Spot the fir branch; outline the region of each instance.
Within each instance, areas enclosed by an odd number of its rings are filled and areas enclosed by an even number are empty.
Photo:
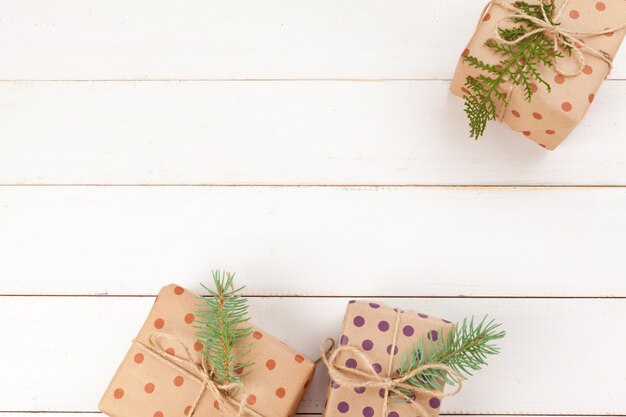
[[[246,325],[248,320],[247,299],[241,296],[242,287],[235,289],[233,285],[234,274],[220,271],[213,271],[214,290],[202,285],[210,295],[206,297],[200,297],[202,301],[201,307],[196,313],[197,331],[196,335],[203,346],[202,353],[206,358],[215,381],[220,384],[228,384],[238,382],[243,373],[243,368],[251,366],[251,362],[245,361],[244,357],[250,352],[249,345],[241,342],[251,334],[251,327]]]
[[[488,321],[486,315],[478,324],[474,324],[474,319],[464,319],[462,323],[456,323],[454,329],[445,337],[441,337],[437,343],[423,338],[414,344],[411,350],[403,353],[398,371],[399,376],[406,375],[416,368],[429,364],[442,364],[451,368],[459,374],[462,379],[466,379],[474,371],[478,370],[487,365],[487,356],[498,354],[500,350],[493,342],[504,337],[507,332],[499,330],[501,325],[492,320]],[[433,390],[443,389],[443,384],[456,385],[456,381],[444,370],[438,369],[428,369],[410,378],[407,382],[415,387]]]
[[[543,31],[538,32],[523,39],[521,38],[534,30],[540,28],[539,24],[521,16],[512,19],[516,26],[509,28],[500,28],[499,33],[502,39],[511,42],[520,41],[512,45],[500,44],[491,38],[484,44],[503,57],[498,65],[490,65],[473,56],[469,55],[463,58],[470,66],[481,70],[484,74],[474,77],[467,77],[465,85],[466,92],[464,96],[465,104],[465,110],[470,126],[470,136],[476,139],[483,135],[488,122],[497,118],[498,103],[506,108],[508,104],[507,98],[504,92],[504,85],[508,83],[523,89],[526,100],[530,102],[536,87],[535,83],[542,84],[550,92],[550,84],[540,75],[539,66],[552,67],[555,59],[563,56],[555,47],[554,40]],[[532,5],[521,1],[514,4],[521,13],[540,19],[545,20],[540,5]],[[554,0],[544,3],[545,12],[550,24],[556,24],[552,21],[555,10]],[[566,43],[562,43],[566,51],[571,54],[571,47]]]

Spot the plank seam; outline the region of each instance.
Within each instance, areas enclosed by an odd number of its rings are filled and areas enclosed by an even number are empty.
[[[367,83],[372,82],[435,82],[439,81],[446,82],[451,82],[451,78],[351,78],[347,77],[345,78],[195,78],[187,79],[165,78],[150,78],[146,79],[128,78],[77,79],[0,79],[0,83],[76,83],[99,82],[105,83],[150,82],[363,82]],[[607,82],[625,82],[626,78],[611,78],[604,81]]]
[[[619,189],[626,188],[626,184],[602,184],[580,185],[553,184],[549,185],[533,184],[504,185],[498,184],[467,184],[463,185],[455,184],[290,184],[280,183],[276,184],[232,183],[174,183],[170,184],[164,183],[87,183],[83,184],[75,183],[8,183],[4,184],[0,183],[0,187],[10,188],[27,187],[57,187],[76,188],[83,187],[88,188],[99,187],[120,188],[124,187],[187,188],[193,187],[218,188],[312,188],[355,188],[359,189],[378,188],[416,188],[439,189],[542,189],[594,189],[615,188]]]
[[[307,298],[330,299],[355,298],[364,299],[370,299],[374,298],[379,299],[526,299],[549,300],[625,300],[626,296],[550,296],[530,295],[522,296],[500,295],[455,295],[352,295],[309,295],[287,294],[242,294],[248,298]],[[0,293],[0,298],[43,298],[45,297],[56,298],[155,298],[157,294],[34,294]]]

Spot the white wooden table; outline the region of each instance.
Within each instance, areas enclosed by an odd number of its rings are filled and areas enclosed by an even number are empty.
[[[0,354],[0,416],[23,417],[36,411],[66,417],[97,412],[97,402],[161,286],[173,281],[196,290],[213,267],[237,271],[251,298],[254,322],[315,359],[321,338],[338,334],[346,301],[353,297],[371,297],[453,319],[489,313],[504,323],[509,334],[493,364],[468,382],[462,394],[443,403],[442,414],[626,415],[626,329],[626,54],[622,51],[585,121],[557,151],[550,153],[501,126],[493,125],[479,142],[469,140],[461,102],[446,91],[457,57],[472,32],[484,0],[234,0],[230,1],[96,0],[0,0]],[[321,414],[326,374],[321,368],[299,411],[303,415]]]

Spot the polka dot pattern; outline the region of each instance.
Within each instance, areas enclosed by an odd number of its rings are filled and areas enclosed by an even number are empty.
[[[452,324],[444,320],[421,313],[400,310],[400,321],[398,325],[396,343],[392,343],[394,338],[393,332],[396,327],[396,312],[391,308],[381,303],[374,303],[363,301],[358,301],[349,305],[344,327],[341,331],[340,342],[359,349],[369,360],[374,371],[381,376],[387,376],[390,356],[393,355],[392,371],[398,368],[402,350],[411,347],[419,337],[428,337],[436,343],[442,334],[446,334],[452,328]],[[376,417],[380,416],[381,406],[386,393],[385,389],[342,386],[335,381],[331,381],[326,412],[329,417],[342,415],[351,416]],[[389,404],[387,417],[415,417],[415,410],[410,403],[394,401]],[[368,365],[349,352],[341,352],[337,361],[348,368],[370,373]],[[431,410],[430,396],[422,396],[415,399],[422,403],[425,408]]]
[[[280,386],[277,390],[276,388],[275,395],[279,398],[284,398],[286,394],[286,392],[285,388],[281,387]]]
[[[374,346],[373,342],[369,339],[365,339],[362,343],[361,345],[363,349],[363,350],[368,351],[372,350]]]
[[[188,416],[192,414],[192,405],[200,389],[199,383],[174,366],[165,366],[159,357],[149,354],[138,344],[134,344],[115,376],[101,403],[102,410],[108,415],[134,415],[160,417]],[[262,415],[287,415],[296,407],[300,394],[311,380],[314,364],[310,360],[268,334],[254,328],[250,338],[259,348],[251,353],[249,358],[254,365],[238,368],[245,381],[248,373],[262,376],[246,383],[247,396],[243,398],[249,407]],[[148,337],[157,331],[175,336],[189,348],[192,359],[199,361],[204,347],[194,334],[195,311],[198,307],[197,296],[181,287],[172,285],[164,288],[156,299],[146,323],[136,339],[143,344],[149,344]],[[181,356],[182,347],[165,337],[157,342],[168,354]],[[203,396],[194,413],[211,411],[220,405],[210,396]],[[364,339],[358,338],[358,344]]]
[[[501,120],[509,127],[548,149],[554,149],[566,138],[585,115],[594,98],[595,90],[605,78],[609,69],[607,64],[589,52],[586,47],[600,51],[610,59],[615,56],[618,50],[622,33],[612,33],[611,29],[622,24],[618,16],[623,14],[624,0],[577,0],[566,5],[561,18],[563,27],[576,31],[603,30],[607,32],[596,36],[582,37],[581,41],[574,42],[574,46],[586,57],[579,75],[571,76],[557,73],[555,68],[548,68],[542,73],[551,86],[550,92],[538,82],[531,86],[536,95],[530,103],[526,101],[522,89],[518,89],[519,94],[512,94],[509,107]],[[492,57],[488,53],[484,44],[492,37],[495,15],[492,9],[482,15],[483,22],[463,51],[460,58],[470,55],[489,61]],[[474,77],[481,72],[473,67],[465,60],[461,59],[458,63],[451,87],[453,94],[462,97],[467,94],[463,89],[467,76]],[[560,67],[567,72],[576,71],[576,56],[563,58],[563,63]],[[540,114],[542,118],[535,118],[536,114]]]
[[[338,404],[337,408],[340,413],[346,413],[349,411],[350,407],[348,403],[344,401],[343,401]]]
[[[441,403],[440,399],[436,397],[432,397],[429,401],[429,406],[434,409],[439,408]]]

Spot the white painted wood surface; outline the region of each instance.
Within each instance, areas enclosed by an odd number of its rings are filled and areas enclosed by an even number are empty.
[[[22,0],[18,2],[3,1],[0,5],[0,38],[17,40],[0,44],[0,55],[6,57],[0,70],[0,79],[70,79],[320,79],[413,79],[450,78],[457,60],[474,30],[482,9],[488,0],[442,0],[434,2],[415,0],[235,0],[224,3],[189,0],[182,5],[176,0],[97,1],[63,0],[53,2],[42,0]],[[616,59],[615,78],[626,78],[626,58],[622,52]]]
[[[626,117],[626,82],[608,81],[602,88],[588,116],[557,152],[548,152],[502,125],[489,126],[489,134],[478,141],[469,139],[462,101],[450,95],[446,81],[342,82],[311,81],[307,82],[172,82],[0,83],[0,178],[0,184],[292,184],[535,185],[626,185]]]
[[[626,407],[626,400],[622,388],[626,382],[626,362],[615,360],[609,369],[604,369],[606,358],[620,358],[626,338],[623,331],[617,331],[616,318],[626,316],[626,300],[512,299],[404,299],[384,299],[387,304],[414,309],[456,321],[469,314],[483,315],[489,313],[505,323],[508,336],[501,342],[503,353],[490,361],[490,365],[466,383],[462,394],[444,401],[442,412],[479,414],[490,413],[515,414],[519,413],[620,414]],[[3,388],[0,409],[19,411],[52,410],[67,411],[95,411],[97,402],[150,309],[154,297],[38,297],[35,304],[29,297],[0,298],[0,315],[21,318],[1,321],[0,333],[12,336],[0,338],[0,351],[14,363],[3,376],[13,383]],[[319,345],[326,336],[338,336],[348,298],[300,298],[251,298],[250,311],[257,325],[313,358],[319,357]],[[320,412],[324,402],[324,371],[318,367],[319,373],[299,408],[302,413]],[[38,379],[24,370],[29,364],[39,371]],[[41,340],[54,340],[53,344],[42,344]]]
[[[41,294],[156,294],[160,283],[183,278],[196,282],[206,278],[212,266],[238,271],[252,294],[326,295],[519,296],[626,296],[624,273],[626,246],[626,190],[619,188],[512,189],[451,188],[227,187],[0,187],[0,251],[5,259],[0,265],[0,277],[12,277],[2,284],[4,293]]]
[[[547,152],[498,124],[478,143],[468,139],[461,102],[447,93],[448,81],[485,0],[342,0],[133,1],[0,0],[0,201],[0,371],[0,417],[97,415],[96,404],[161,285],[175,281],[197,290],[212,268],[232,268],[248,286],[255,322],[315,358],[320,338],[338,334],[347,296],[384,297],[390,304],[417,308],[452,319],[488,312],[503,322],[509,332],[502,355],[468,383],[461,396],[444,402],[444,415],[626,415],[626,366],[620,361],[626,336],[621,322],[626,315],[626,117],[626,54],[622,51],[585,120],[556,152]],[[320,416],[326,375],[320,370],[301,408],[302,417]]]

